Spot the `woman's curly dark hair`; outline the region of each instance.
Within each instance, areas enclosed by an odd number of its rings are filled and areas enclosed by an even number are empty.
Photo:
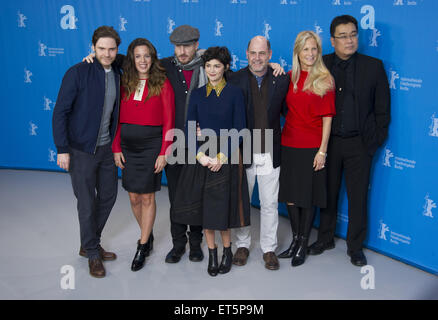
[[[215,59],[219,61],[226,67],[231,63],[231,56],[229,50],[224,46],[222,47],[217,46],[213,47],[210,47],[203,53],[202,58],[205,67],[206,62]]]
[[[123,67],[122,84],[126,92],[125,98],[128,100],[132,92],[134,92],[139,84],[138,72],[135,65],[134,49],[138,46],[147,46],[151,57],[151,66],[149,70],[148,85],[148,93],[146,100],[153,96],[158,96],[161,92],[162,87],[166,79],[165,69],[160,64],[157,56],[157,52],[155,48],[149,40],[142,38],[137,38],[131,42],[128,48],[126,57],[123,63]]]

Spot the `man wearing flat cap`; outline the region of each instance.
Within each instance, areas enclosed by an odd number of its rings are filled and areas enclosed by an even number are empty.
[[[188,25],[181,25],[175,29],[170,36],[170,40],[174,47],[174,56],[165,58],[160,61],[162,65],[166,70],[167,76],[174,90],[175,96],[175,128],[179,129],[184,131],[189,100],[192,90],[204,86],[207,82],[207,78],[203,66],[203,62],[201,57],[204,50],[198,49],[200,33],[198,29]],[[201,249],[202,233],[202,226],[189,226],[173,222],[171,217],[171,231],[173,247],[167,255],[165,261],[168,263],[178,263],[185,252],[188,238],[190,250],[189,259],[192,261],[202,261],[204,256]],[[168,184],[169,198],[172,207],[177,191],[176,188],[182,165],[177,163],[175,164],[168,164],[165,169]]]

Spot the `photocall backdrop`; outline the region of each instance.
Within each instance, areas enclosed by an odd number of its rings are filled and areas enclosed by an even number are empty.
[[[0,150],[0,168],[11,168],[47,170],[59,170],[56,164],[56,151],[52,137],[51,119],[61,81],[66,70],[91,52],[91,37],[94,30],[101,25],[111,25],[119,32],[122,39],[119,51],[124,54],[130,42],[137,37],[145,37],[153,42],[161,58],[173,55],[173,47],[168,39],[173,29],[181,24],[190,24],[200,29],[200,48],[224,44],[231,50],[233,59],[231,69],[236,70],[247,66],[245,50],[249,39],[258,34],[264,35],[271,41],[273,52],[272,61],[280,64],[288,71],[291,67],[292,48],[297,33],[303,30],[314,30],[322,39],[324,53],[331,53],[329,25],[333,17],[342,14],[354,15],[359,23],[359,52],[382,59],[389,79],[392,100],[389,138],[375,156],[369,195],[369,230],[366,247],[438,275],[438,187],[438,93],[436,81],[438,52],[438,0],[182,0],[69,0],[17,0],[1,2],[1,36],[3,49],[0,54],[5,73],[1,79]],[[340,199],[337,235],[345,239],[347,228],[347,201],[344,187]],[[258,204],[257,191],[252,202]],[[280,205],[280,212],[285,213],[285,207]]]

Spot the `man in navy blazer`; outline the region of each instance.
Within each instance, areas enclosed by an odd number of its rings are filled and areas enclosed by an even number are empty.
[[[361,266],[366,265],[367,261],[362,249],[367,230],[367,198],[371,165],[373,156],[378,147],[382,145],[387,136],[390,119],[390,92],[387,77],[381,60],[357,53],[358,45],[358,24],[354,17],[347,15],[334,17],[330,28],[332,45],[335,49],[335,53],[323,56],[325,64],[335,78],[336,88],[336,115],[333,119],[330,139],[327,154],[327,175],[328,181],[327,208],[321,210],[318,240],[309,249],[309,254],[314,255],[320,254],[325,250],[334,248],[334,235],[336,227],[338,198],[342,174],[344,172],[348,201],[348,214],[347,253],[350,257],[352,265]]]
[[[96,54],[95,62],[89,64],[84,62],[72,66],[64,76],[54,110],[52,122],[54,142],[58,151],[57,160],[58,166],[70,173],[74,193],[77,199],[81,246],[79,254],[88,258],[90,275],[100,278],[105,276],[105,269],[102,262],[116,259],[116,255],[103,249],[100,244],[101,234],[111,211],[116,200],[118,177],[111,147],[118,121],[120,94],[120,72],[113,63],[116,57],[121,40],[118,34],[112,27],[102,26],[95,30],[92,38],[93,48]]]
[[[257,178],[260,203],[260,242],[266,269],[275,270],[279,269],[279,263],[275,251],[277,244],[278,210],[278,198],[280,163],[281,136],[280,113],[286,114],[285,98],[288,90],[289,82],[289,77],[285,74],[275,77],[272,69],[269,65],[269,61],[272,56],[272,52],[269,41],[265,37],[256,36],[249,42],[247,50],[248,67],[228,75],[227,81],[241,88],[244,94],[247,116],[247,125],[251,132],[252,140],[257,139],[251,151],[251,163],[246,169],[250,198]],[[250,227],[236,229],[237,244],[238,248],[232,261],[236,265],[244,265],[247,261],[251,240]],[[256,131],[261,132],[259,136]]]

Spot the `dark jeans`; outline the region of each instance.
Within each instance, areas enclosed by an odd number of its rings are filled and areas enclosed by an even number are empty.
[[[343,138],[331,135],[327,152],[327,208],[320,210],[320,226],[318,234],[318,242],[328,242],[333,240],[336,228],[337,216],[338,198],[342,175],[343,172],[345,176],[346,187],[348,202],[348,216],[347,247],[349,251],[354,252],[362,249],[363,243],[366,237],[367,227],[367,201],[370,171],[372,159],[362,141],[360,136],[349,138]]]
[[[74,149],[70,148],[70,174],[74,193],[77,199],[77,206],[79,219],[81,247],[86,251],[89,258],[92,259],[99,257],[99,250],[101,234],[111,211],[116,200],[118,179],[117,172],[111,148],[111,143],[101,147],[97,147],[95,154],[90,154]]]
[[[167,165],[165,168],[168,185],[169,199],[171,206],[173,205],[177,189],[178,180],[182,169],[182,165],[176,164],[174,165]],[[173,247],[178,250],[186,246],[187,240],[187,234],[188,225],[176,223],[171,220],[170,222],[171,226],[171,232],[173,244]],[[201,244],[202,240],[202,226],[193,226],[193,224],[190,228],[190,232],[188,232],[190,246],[197,246]]]

